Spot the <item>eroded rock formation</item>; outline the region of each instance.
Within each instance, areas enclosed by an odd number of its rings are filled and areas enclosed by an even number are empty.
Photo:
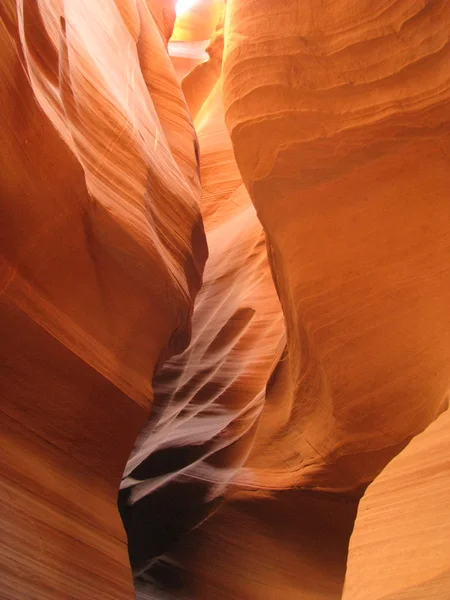
[[[145,2],[4,1],[1,5],[1,57],[2,75],[0,121],[2,136],[0,167],[2,276],[1,281],[1,465],[1,597],[6,599],[133,598],[124,536],[116,508],[117,487],[134,440],[145,421],[152,399],[152,376],[156,365],[188,345],[193,298],[200,286],[206,248],[198,204],[200,193],[196,134],[157,24]]]
[[[450,506],[448,501],[450,494],[449,441],[450,413],[446,411],[422,433],[417,436],[384,470],[369,487],[360,503],[356,522],[350,545],[345,588],[343,600],[353,600],[370,598],[374,600],[413,600],[448,597],[450,588]]]
[[[2,220],[2,355],[0,595],[8,599],[133,598],[123,533],[114,501],[123,472],[119,501],[139,600],[154,598],[399,600],[446,597],[449,593],[448,412],[450,372],[449,56],[450,3],[445,0],[198,1],[175,4],[172,0],[4,0],[0,6],[2,65],[0,184]]]
[[[286,406],[302,406],[286,415],[282,432],[270,440],[272,458],[262,466],[261,487],[274,480],[280,485],[305,485],[332,491],[350,489],[372,480],[395,454],[443,410],[449,384],[450,336],[450,251],[448,225],[450,221],[449,119],[450,101],[449,36],[450,6],[449,2],[348,0],[308,2],[286,2],[233,0],[228,9],[223,77],[226,115],[238,165],[267,234],[269,253],[287,324],[289,365],[281,375],[276,400]]]
[[[132,565],[139,572],[185,530],[202,520],[224,493],[229,482],[240,482],[242,468],[253,444],[265,398],[265,386],[285,347],[285,329],[283,316],[270,271],[262,227],[240,177],[224,122],[219,75],[215,62],[222,58],[213,52],[210,62],[199,65],[184,83],[184,90],[194,85],[204,94],[209,83],[209,93],[195,121],[200,143],[202,194],[201,210],[207,237],[209,256],[203,278],[203,285],[196,299],[192,322],[192,338],[189,349],[166,362],[154,379],[155,402],[149,422],[140,435],[126,469],[121,494],[121,506],[129,537]],[[214,50],[219,46],[222,29],[220,21]]]

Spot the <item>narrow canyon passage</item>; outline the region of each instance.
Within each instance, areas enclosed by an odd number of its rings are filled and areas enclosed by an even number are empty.
[[[448,407],[450,384],[450,2],[446,0],[61,0],[0,0],[1,33],[0,152],[1,267],[0,454],[0,598],[7,600],[295,600],[413,600],[450,598],[450,480]]]

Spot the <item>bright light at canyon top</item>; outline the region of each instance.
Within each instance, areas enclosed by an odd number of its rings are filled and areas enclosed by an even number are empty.
[[[184,13],[188,10],[198,2],[198,0],[179,0],[176,4],[176,12],[177,16],[181,15]]]

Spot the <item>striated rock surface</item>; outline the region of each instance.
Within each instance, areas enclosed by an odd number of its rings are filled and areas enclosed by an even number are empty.
[[[278,428],[273,423],[264,458],[259,455],[260,474],[258,482],[261,487],[303,485],[333,491],[352,489],[373,479],[393,456],[444,409],[450,374],[450,318],[449,169],[450,129],[449,41],[450,3],[409,0],[383,2],[345,0],[309,2],[287,2],[232,0],[227,13],[223,83],[226,118],[238,165],[267,235],[269,254],[287,323],[289,351],[268,395],[284,414]]]
[[[450,365],[449,43],[450,3],[445,0],[316,0],[263,0],[129,0],[4,0],[1,4],[0,176],[1,246],[0,285],[0,597],[9,600],[120,600],[133,597],[130,558],[138,599],[347,600],[442,599],[449,595],[447,430]],[[119,508],[128,537],[128,553],[116,503],[120,480]],[[350,543],[357,503],[366,488]]]
[[[5,0],[1,5],[0,46],[2,81],[0,100],[0,124],[2,147],[0,155],[1,243],[1,386],[0,423],[2,445],[0,497],[1,598],[7,600],[133,598],[124,536],[116,506],[117,489],[131,446],[152,404],[152,376],[156,365],[188,345],[193,299],[200,286],[206,247],[198,205],[200,194],[196,135],[162,36],[146,1],[60,2],[56,0]]]
[[[202,287],[196,299],[193,316],[191,345],[184,352],[167,361],[154,378],[155,401],[149,423],[141,433],[125,470],[120,505],[128,535],[131,561],[135,572],[140,573],[184,531],[196,525],[216,506],[230,482],[242,483],[242,468],[253,444],[265,398],[265,386],[285,347],[285,327],[280,305],[273,283],[267,256],[263,230],[237,169],[223,115],[220,82],[215,63],[221,57],[216,55],[207,62],[185,80],[183,87],[188,90],[192,80],[210,85],[210,91],[195,120],[200,145],[202,194],[201,208],[209,249]]]
[[[254,493],[238,495],[224,504],[207,522],[184,538],[168,562],[170,577],[166,574],[166,581],[179,581],[189,598],[204,600],[218,599],[265,600],[281,599],[292,600],[337,600],[341,598],[348,544],[356,509],[356,502],[339,496],[293,490],[286,490],[270,495]],[[185,597],[172,586],[170,598],[181,598]],[[153,597],[142,594],[142,600]]]
[[[443,599],[450,596],[450,587],[450,412],[446,411],[422,433],[415,438],[384,470],[368,488],[360,503],[354,530],[351,538],[345,587],[344,600],[356,600],[369,598],[375,600],[404,600]]]

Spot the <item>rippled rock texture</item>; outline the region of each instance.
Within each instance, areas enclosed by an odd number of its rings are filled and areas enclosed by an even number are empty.
[[[285,329],[283,316],[270,271],[263,230],[236,166],[230,140],[224,123],[219,72],[214,63],[222,57],[214,55],[208,63],[202,64],[184,81],[183,88],[209,85],[209,92],[195,120],[200,147],[203,196],[200,204],[209,250],[202,286],[194,306],[191,343],[187,350],[167,361],[154,378],[155,401],[149,423],[141,433],[126,468],[121,493],[121,510],[129,537],[132,566],[139,573],[181,533],[201,521],[217,504],[230,482],[237,483],[244,478],[243,466],[253,445],[265,399],[266,384],[285,347]],[[215,49],[221,45],[223,29],[219,21]]]
[[[229,7],[224,66],[224,104],[237,162],[267,235],[271,261],[287,324],[289,369],[282,392],[290,404],[303,407],[292,414],[279,446],[293,468],[273,467],[280,484],[304,484],[332,491],[349,489],[373,479],[387,462],[416,434],[423,430],[445,407],[444,399],[449,385],[450,286],[449,121],[450,98],[449,37],[450,6],[449,2],[348,0],[308,2],[285,2],[233,0]]]
[[[264,600],[287,599],[404,600],[449,596],[448,411],[450,376],[450,46],[450,3],[446,0],[251,0],[176,2],[168,0],[4,0],[1,6],[1,150],[2,272],[2,431],[0,564],[5,598],[132,598],[133,594],[123,532],[115,505],[117,492],[138,599]]]
[[[116,507],[117,490],[127,457],[152,403],[152,378],[155,367],[173,353],[182,351],[189,343],[193,300],[200,286],[207,251],[198,203],[201,191],[198,173],[197,139],[182,93],[150,6],[143,2],[4,1],[1,5],[0,59],[2,68],[0,127],[2,132],[1,165],[1,375],[1,560],[0,595],[4,599],[133,598],[124,536]]]

